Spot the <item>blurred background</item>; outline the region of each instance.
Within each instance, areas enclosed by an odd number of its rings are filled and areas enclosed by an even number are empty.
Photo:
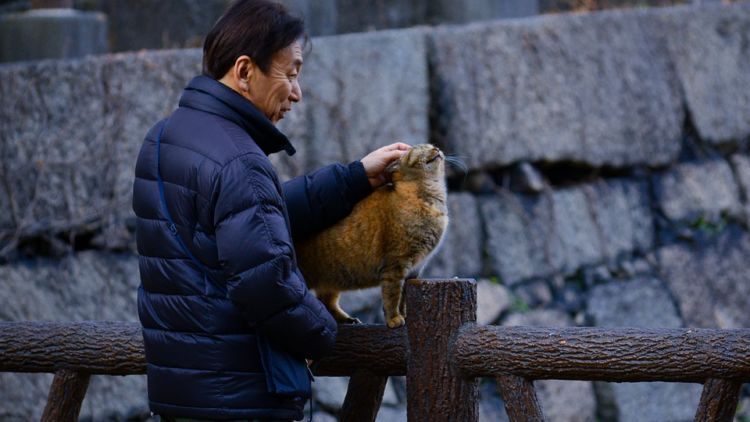
[[[472,277],[477,279],[480,324],[523,325],[750,328],[750,89],[750,1],[506,0],[284,0],[291,9],[304,16],[314,39],[301,76],[304,99],[279,125],[299,150],[295,157],[273,156],[273,162],[284,180],[334,161],[347,162],[391,141],[433,142],[466,165],[448,171],[451,223],[443,245],[424,271],[426,278]],[[183,86],[200,71],[202,38],[229,2],[225,0],[0,0],[0,289],[0,320],[136,320],[135,295],[139,281],[131,199],[134,160],[147,129],[175,109]],[[535,383],[547,421],[692,421],[700,395],[699,384],[539,381]],[[149,420],[144,376],[93,376],[80,416],[85,421]],[[40,420],[52,374],[0,374],[0,421]],[[316,421],[332,421],[344,398],[347,379],[319,377],[314,385]],[[341,306],[367,323],[383,323],[379,289],[347,293]],[[389,379],[378,421],[406,421],[404,378]],[[480,421],[508,420],[492,379],[481,381]],[[750,421],[750,392],[745,385],[735,421]]]
[[[3,42],[0,61],[10,61],[78,57],[88,54],[156,49],[201,47],[203,37],[231,0],[0,0],[0,14],[3,20],[0,37]],[[590,11],[621,8],[664,6],[692,3],[717,3],[722,0],[463,0],[283,0],[282,2],[297,13],[305,16],[310,36],[329,35],[423,25],[456,24],[493,19],[523,17],[549,13]]]

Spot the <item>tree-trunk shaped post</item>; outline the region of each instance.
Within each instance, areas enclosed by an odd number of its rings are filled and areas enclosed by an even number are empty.
[[[504,402],[506,412],[511,422],[544,422],[543,414],[537,398],[533,382],[525,378],[508,374],[506,375],[501,375],[496,378],[498,386],[498,390]]]
[[[445,421],[478,422],[478,379],[461,377],[450,362],[449,355],[452,341],[463,324],[476,321],[476,281],[465,279],[453,279],[451,280],[408,280],[406,289],[406,317],[409,341],[409,349],[407,371],[407,417],[410,422]]]
[[[381,404],[388,377],[365,372],[359,372],[350,377],[345,399],[339,414],[339,420],[343,422],[374,422]]]
[[[741,385],[739,381],[723,379],[708,379],[704,384],[703,390],[697,412],[696,411],[695,422],[733,422],[737,407]]]
[[[87,390],[90,378],[90,374],[63,369],[56,372],[51,385],[48,396],[47,403],[41,418],[41,422],[73,422],[77,421],[81,406]]]

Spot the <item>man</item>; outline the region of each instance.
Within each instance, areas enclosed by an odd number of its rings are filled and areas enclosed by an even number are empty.
[[[399,142],[377,150],[346,166],[335,164],[281,185],[267,156],[283,150],[292,155],[295,149],[275,125],[302,97],[298,79],[303,63],[302,48],[307,39],[302,21],[288,14],[283,6],[264,0],[239,0],[231,6],[205,38],[202,75],[189,82],[173,115],[155,125],[146,136],[136,166],[133,206],[138,219],[137,236],[141,282],[137,296],[148,364],[148,388],[151,410],[168,418],[186,418],[210,420],[301,420],[306,393],[282,394],[275,390],[270,372],[274,361],[289,356],[296,360],[319,359],[332,349],[337,325],[319,301],[309,292],[296,263],[292,238],[312,234],[348,215],[355,204],[383,182],[382,171],[410,147]]]

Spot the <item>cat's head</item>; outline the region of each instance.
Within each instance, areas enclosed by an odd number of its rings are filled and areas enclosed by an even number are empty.
[[[388,179],[393,182],[404,180],[440,180],[444,178],[445,170],[445,156],[441,150],[430,144],[419,144],[414,146],[399,159],[392,162],[385,170]]]

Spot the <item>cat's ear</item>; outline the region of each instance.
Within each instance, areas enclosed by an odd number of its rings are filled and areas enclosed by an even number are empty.
[[[420,160],[420,157],[423,150],[421,149],[418,151],[421,153],[413,153],[408,155],[406,165],[410,167],[416,167]]]

